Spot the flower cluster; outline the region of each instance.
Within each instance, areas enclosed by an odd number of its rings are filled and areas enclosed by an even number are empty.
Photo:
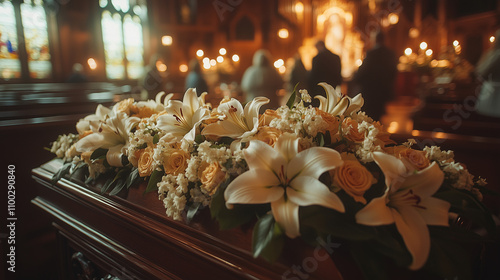
[[[449,210],[456,210],[443,194],[451,190],[466,191],[475,199],[481,199],[479,188],[485,185],[484,179],[475,180],[462,164],[455,162],[453,153],[434,146],[419,150],[412,148],[413,140],[398,146],[381,125],[361,111],[364,102],[361,95],[351,98],[325,83],[321,83],[327,97],[315,96],[320,102],[319,108],[307,105],[312,99],[304,89],[294,93],[286,106],[259,113],[261,106],[269,102],[268,98],[258,97],[243,106],[238,100],[226,98],[214,109],[204,102],[204,94],[198,97],[195,89],[189,89],[181,101],[175,100],[139,102],[129,99],[121,101],[111,108],[98,107],[96,113],[81,120],[77,125],[79,136],[61,136],[51,149],[61,158],[77,157],[88,165],[91,178],[112,170],[130,170],[130,172],[117,172],[115,179],[125,175],[122,185],[130,186],[130,181],[140,177],[148,180],[147,190],[156,189],[168,216],[176,220],[190,219],[198,210],[208,206],[221,224],[235,216],[226,213],[241,213],[243,208],[253,214],[242,216],[239,225],[248,217],[271,217],[273,235],[295,238],[311,231],[317,234],[336,234],[334,230],[322,232],[305,216],[312,209],[324,209],[322,213],[335,213],[363,229],[393,225],[398,235],[411,257],[406,264],[411,269],[422,269],[429,255],[431,246],[429,226],[449,226]],[[258,244],[263,240],[253,240]]]

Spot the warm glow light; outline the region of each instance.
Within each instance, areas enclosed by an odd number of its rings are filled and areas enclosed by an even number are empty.
[[[284,66],[280,66],[278,70],[280,74],[284,74],[286,71],[286,67]]]
[[[304,7],[303,3],[299,1],[299,2],[296,3],[294,7],[295,8],[295,12],[298,13],[303,13],[304,11]]]
[[[432,49],[427,49],[429,50],[426,50],[425,54],[428,56],[431,56],[433,53]]]
[[[381,25],[384,27],[388,27],[390,24],[389,20],[387,18],[383,18],[381,21]]]
[[[435,138],[442,139],[446,139],[447,137],[446,133],[442,132],[433,132],[432,135]]]
[[[284,39],[288,38],[289,34],[288,30],[285,28],[283,28],[278,31],[278,36],[283,39]]]
[[[458,40],[454,40],[453,42],[453,46],[456,47],[459,45],[459,41]]]
[[[419,136],[420,135],[420,131],[418,130],[412,130],[411,135],[417,137],[415,136]]]
[[[495,36],[491,36],[489,39],[489,40],[492,44],[495,40]]]
[[[204,55],[204,51],[200,49],[198,50],[197,50],[196,54],[198,57],[202,57]]]
[[[351,26],[353,21],[353,17],[352,13],[348,12],[347,12],[344,17],[345,19],[346,25],[350,26],[350,24]]]
[[[167,70],[167,66],[163,63],[161,61],[157,61],[156,64],[157,70],[161,72],[165,72]]]
[[[284,66],[284,63],[283,59],[279,59],[274,62],[274,67],[277,68],[281,68],[279,67]]]
[[[208,63],[204,63],[203,65],[204,69],[208,69],[206,70],[210,69],[211,65]]]
[[[412,49],[410,48],[406,48],[404,52],[406,56],[407,55],[408,56],[412,54]]]
[[[427,49],[428,46],[426,42],[421,42],[420,45],[420,49],[423,50]]]
[[[185,64],[181,64],[179,67],[179,71],[183,73],[187,72],[188,70],[188,66]]]
[[[97,64],[95,60],[96,59],[91,58],[90,57],[87,61],[88,64],[90,69],[93,70],[95,70],[97,68]]]
[[[361,59],[357,59],[355,63],[356,66],[359,67],[362,65],[362,60]]]
[[[411,28],[409,31],[409,37],[412,38],[417,38],[419,35],[419,30],[416,28]]]
[[[232,59],[234,62],[238,62],[240,59],[238,55],[236,54],[235,53],[232,57]]]
[[[435,68],[436,67],[439,65],[438,61],[435,59],[433,59],[430,63],[431,67]]]
[[[210,65],[213,66],[215,66],[217,63],[215,59],[211,59],[210,61]]]
[[[222,63],[224,60],[225,59],[221,56],[218,56],[217,58],[217,62]]]
[[[225,55],[227,52],[228,51],[224,48],[220,48],[219,50],[219,54],[221,55]]]
[[[208,57],[204,57],[206,58],[202,58],[204,59],[202,60],[203,64],[210,64],[210,59]]]
[[[460,45],[459,45],[455,48],[455,52],[458,54],[460,54],[462,49]]]
[[[399,123],[395,121],[393,121],[393,123],[392,121],[387,129],[387,132],[392,133],[398,132],[397,131],[399,127]]]
[[[392,13],[391,12],[388,16],[389,23],[393,25],[398,23],[399,19],[399,18],[398,14]]]
[[[164,46],[168,46],[172,45],[173,41],[173,40],[172,36],[170,36],[166,35],[168,36],[163,36],[162,39],[162,43]]]

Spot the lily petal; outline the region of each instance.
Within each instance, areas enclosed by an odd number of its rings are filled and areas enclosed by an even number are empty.
[[[118,167],[122,167],[123,166],[122,161],[122,157],[123,153],[122,152],[122,148],[125,146],[123,145],[118,145],[110,148],[109,149],[106,155],[106,159],[110,166]]]
[[[419,203],[420,208],[415,208],[420,214],[428,225],[449,226],[449,217],[448,212],[449,214],[450,203],[440,199],[432,197],[430,197],[423,200]]]
[[[385,153],[379,152],[373,152],[373,157],[375,161],[384,173],[386,186],[390,187],[392,193],[398,190],[405,179],[406,172],[406,168],[402,161],[391,155]]]
[[[250,129],[250,127],[254,127],[255,121],[254,119],[256,118],[258,123],[259,113],[259,111],[262,106],[269,103],[270,99],[263,97],[257,97],[247,104],[246,105],[244,109],[244,115],[247,122],[247,125]]]
[[[285,234],[290,238],[295,238],[300,236],[299,221],[299,206],[289,200],[287,200],[283,197],[271,203],[271,207],[273,215],[277,223],[285,230]]]
[[[351,101],[349,106],[347,110],[344,113],[345,116],[350,116],[351,114],[356,112],[360,110],[364,104],[364,100],[361,93],[360,93],[350,100]]]
[[[408,176],[403,184],[402,188],[412,188],[413,192],[421,197],[430,197],[439,189],[442,184],[444,180],[444,174],[435,161],[430,166],[410,176]]]
[[[310,148],[299,153],[290,161],[287,170],[287,174],[290,178],[299,174],[302,176],[310,176],[315,178],[319,178],[319,176],[325,172],[343,164],[340,154],[335,150],[327,148],[321,147],[313,147],[315,148]]]
[[[246,161],[248,165],[250,170],[255,169],[265,169],[275,173],[274,174],[285,171],[284,169],[287,165],[287,161],[283,158],[281,154],[267,144],[261,141],[255,140],[251,140],[249,146],[244,152]],[[253,179],[261,180],[257,177]],[[277,174],[276,176],[278,179],[279,177]]]
[[[315,178],[307,176],[299,176],[290,182],[291,188],[287,188],[287,195],[289,200],[296,204],[300,206],[319,205],[336,210],[343,213],[345,210],[343,203],[337,195],[329,190],[328,187]]]
[[[413,260],[409,267],[410,269],[415,270],[422,268],[427,260],[430,250],[430,234],[427,225],[422,217],[414,207],[410,206],[402,207],[396,209],[390,209],[392,210],[396,226],[403,239],[406,246],[413,258]]]
[[[394,223],[394,218],[390,208],[387,205],[387,192],[383,196],[372,199],[366,206],[356,213],[355,218],[357,223],[365,225],[372,226],[386,225]]]
[[[275,201],[284,195],[284,189],[279,186],[279,180],[272,171],[261,169],[255,169],[246,172],[237,177],[229,184],[224,193],[226,205],[229,209],[232,204],[256,204],[267,203]]]
[[[189,113],[190,117],[193,116],[195,111],[200,107],[200,103],[195,88],[188,88],[184,95],[183,102],[183,103],[185,110]]]
[[[288,162],[298,154],[298,138],[296,135],[289,133],[285,133],[279,137],[279,141],[275,144],[275,149],[277,149],[283,156],[286,160]]]

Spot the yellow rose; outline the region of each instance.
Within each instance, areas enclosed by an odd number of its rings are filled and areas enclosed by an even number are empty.
[[[345,118],[342,124],[342,128],[344,136],[349,140],[353,142],[358,142],[358,143],[363,141],[365,137],[364,133],[358,131],[358,123],[354,120],[350,118]]]
[[[135,105],[131,105],[130,107],[130,111],[132,116],[137,117],[142,119],[151,117],[152,115],[156,113],[153,109],[146,106],[139,107]]]
[[[138,158],[138,164],[137,162],[140,177],[143,177],[150,176],[154,169],[153,162],[153,156],[154,152],[153,148],[148,146],[144,149],[139,151],[140,155]],[[136,151],[135,155],[137,156],[138,153]]]
[[[171,174],[175,176],[179,174],[184,172],[188,165],[187,161],[190,157],[190,154],[183,150],[176,150],[172,149],[171,152],[165,152],[163,155],[163,166],[166,174]]]
[[[219,163],[215,162],[210,164],[206,162],[202,162],[198,170],[198,176],[202,184],[201,189],[208,194],[212,195],[216,192],[218,187],[224,180],[227,174],[221,170]]]
[[[127,98],[129,99],[125,99],[117,103],[114,108],[118,112],[123,112],[127,114],[128,115],[130,115],[130,108],[133,103],[134,103],[134,99],[132,98]]]
[[[416,150],[403,146],[399,146],[394,148],[394,155],[399,158],[404,159],[408,162],[414,167],[418,170],[420,170],[424,169],[430,165],[430,163],[429,159],[425,156],[425,152]]]
[[[337,117],[323,111],[316,108],[316,114],[320,116],[328,125],[328,127],[325,131],[321,131],[323,133],[327,132],[326,131],[326,130],[329,131],[332,142],[334,142],[336,138],[335,136],[338,132],[340,121],[341,120]]]
[[[360,164],[358,160],[353,157],[353,159],[344,159],[344,162],[342,166],[336,168],[330,172],[333,178],[333,184],[338,187],[342,189],[356,201],[365,204],[367,203],[366,199],[363,196],[366,191],[376,182],[376,180],[371,173],[364,166]]]
[[[281,134],[282,134],[280,130],[279,129],[267,126],[263,126],[258,128],[258,132],[257,133],[254,137],[258,140],[262,141],[273,147]]]
[[[268,109],[260,116],[259,121],[259,126],[268,126],[273,119],[278,118],[279,118],[279,116],[275,110]]]

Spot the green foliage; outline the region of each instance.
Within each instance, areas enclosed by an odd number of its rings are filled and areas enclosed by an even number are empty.
[[[92,160],[105,159],[108,151],[108,149],[99,148],[95,150],[94,151],[91,155],[90,158]]]
[[[291,109],[295,103],[296,97],[296,96],[298,93],[296,90],[298,86],[298,82],[294,87],[294,88],[291,95],[286,103],[286,106]]]
[[[276,223],[272,214],[268,213],[259,219],[255,225],[253,230],[252,247],[253,254],[255,258],[260,256],[270,262],[274,262],[278,259],[281,254],[284,244],[285,239],[284,238],[283,232],[277,223]]]
[[[59,180],[70,172],[72,164],[70,161],[69,163],[65,163],[58,172],[55,173],[52,178],[52,183],[56,184]]]
[[[154,170],[151,175],[149,179],[148,184],[144,193],[145,194],[153,191],[157,191],[157,184],[161,181],[164,174],[164,171],[162,170]]]

